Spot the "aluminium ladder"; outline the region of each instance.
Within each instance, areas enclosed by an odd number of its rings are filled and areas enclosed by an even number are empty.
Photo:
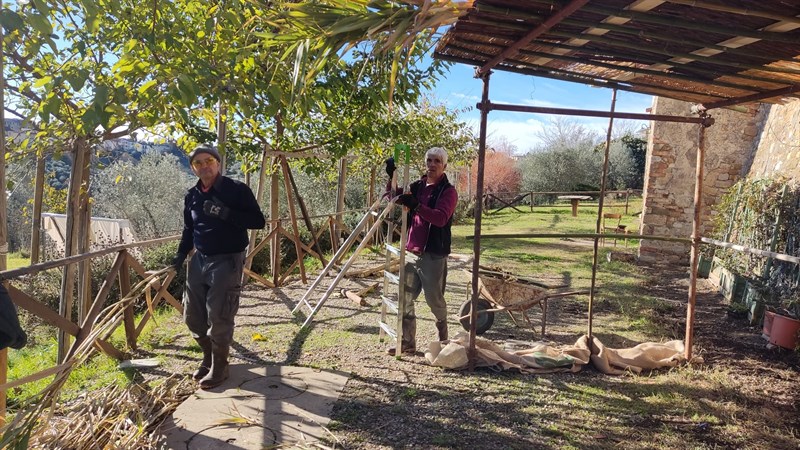
[[[400,358],[402,354],[402,345],[403,333],[402,322],[403,314],[406,310],[405,281],[405,262],[417,257],[412,254],[407,256],[406,251],[408,220],[408,215],[401,207],[401,227],[399,248],[392,245],[396,223],[392,220],[388,220],[385,246],[386,254],[383,287],[381,298],[381,315],[379,321],[379,340],[383,342],[386,334],[395,340],[395,357]],[[409,184],[409,156],[410,150],[407,145],[396,145],[395,150],[395,161],[399,161],[399,152],[404,150],[403,179],[403,191],[406,191]],[[399,269],[397,275],[391,271],[393,256],[399,257]],[[394,196],[397,190],[397,171],[396,169],[391,182],[391,191]],[[389,323],[389,313],[396,314],[396,325],[394,329]],[[390,292],[390,285],[397,285],[395,297]]]
[[[384,209],[379,214],[378,211],[383,198],[379,198],[371,206],[365,215],[354,228],[352,232],[323,269],[297,304],[292,311],[293,315],[303,308],[308,312],[306,319],[301,327],[301,330],[309,325],[315,316],[333,292],[350,267],[382,224],[387,215],[394,210],[394,198],[392,198]],[[322,279],[330,273],[336,263],[352,245],[357,237],[367,226],[370,216],[376,216],[376,219],[352,254],[343,265],[328,288],[316,302],[310,302],[311,294],[320,286]],[[408,160],[408,146],[396,145],[395,150],[395,156],[399,154],[399,149],[406,148],[406,160]],[[397,170],[393,175],[391,185],[393,189],[396,184]],[[407,164],[404,170],[406,181],[408,177],[408,169]],[[405,231],[405,223],[406,219],[404,216],[403,221]]]

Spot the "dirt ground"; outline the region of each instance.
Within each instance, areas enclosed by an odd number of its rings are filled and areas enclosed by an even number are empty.
[[[387,342],[379,342],[380,291],[366,295],[366,307],[334,294],[320,309],[309,328],[299,331],[304,318],[291,312],[308,287],[296,281],[281,289],[266,289],[250,283],[242,295],[232,359],[254,363],[299,365],[348,372],[351,377],[335,407],[330,425],[330,447],[362,449],[405,448],[551,449],[562,448],[754,448],[800,448],[800,360],[797,352],[767,348],[757,329],[747,326],[744,319],[729,317],[725,300],[700,280],[696,311],[695,352],[705,362],[636,375],[608,376],[589,368],[577,373],[534,375],[480,369],[473,372],[446,371],[429,365],[421,352],[398,360],[384,353]],[[484,337],[502,345],[516,345],[542,340],[553,345],[573,344],[586,330],[586,302],[564,299],[549,307],[546,337],[539,336],[539,309],[530,310],[535,329],[515,326],[506,314],[500,314]],[[683,339],[688,280],[685,269],[638,267],[649,279],[641,287],[667,305],[653,312],[659,326],[648,338],[654,341]],[[619,311],[609,302],[600,302],[595,309],[594,332],[607,346],[622,347],[635,345],[642,334],[620,326]],[[172,362],[150,374],[191,373],[198,357],[184,331],[152,349],[152,354],[165,356]],[[468,275],[451,262],[448,289],[451,334],[460,330],[455,318],[467,294]],[[417,305],[419,349],[436,336],[432,316],[421,298]],[[346,279],[334,292],[338,294],[341,288],[359,290],[383,279],[377,277]],[[325,290],[324,286],[309,298],[314,303]],[[174,329],[183,330],[177,317]]]

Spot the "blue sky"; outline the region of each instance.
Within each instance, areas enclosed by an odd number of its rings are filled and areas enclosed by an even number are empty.
[[[489,96],[491,102],[537,106],[607,111],[610,107],[612,89],[591,87],[583,84],[564,82],[547,78],[535,77],[500,71],[494,71],[490,77]],[[471,110],[462,114],[461,118],[472,126],[478,132],[479,114],[475,107],[482,93],[483,83],[474,77],[474,67],[464,64],[454,64],[446,77],[440,80],[433,94],[436,99],[450,108],[463,109],[470,106]],[[536,132],[547,126],[553,115],[494,111],[489,113],[488,120],[489,141],[496,136],[504,136],[507,140],[518,148],[518,153],[525,153],[538,143]],[[622,112],[645,113],[652,103],[652,97],[618,90],[616,110]],[[579,122],[605,136],[608,125],[608,118],[600,118],[569,116],[569,119]]]

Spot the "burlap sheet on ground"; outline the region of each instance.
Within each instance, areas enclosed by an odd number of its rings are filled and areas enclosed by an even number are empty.
[[[675,366],[684,361],[684,346],[682,341],[676,340],[663,343],[643,343],[631,348],[623,349],[614,349],[605,346],[594,336],[590,345],[588,336],[584,335],[576,341],[574,345],[561,348],[552,347],[545,344],[534,344],[529,348],[520,350],[508,351],[488,340],[481,338],[476,338],[476,367],[486,367],[500,371],[514,369],[526,373],[577,372],[590,363],[598,370],[604,373],[617,375],[630,371],[636,373],[646,370]],[[467,369],[468,364],[467,352],[469,345],[469,334],[461,332],[448,341],[431,342],[425,355],[431,365],[457,370]]]

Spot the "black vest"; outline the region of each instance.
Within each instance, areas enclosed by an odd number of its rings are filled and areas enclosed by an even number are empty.
[[[427,242],[424,251],[443,256],[449,255],[451,251],[451,228],[453,216],[451,215],[444,227],[438,227],[431,224],[429,228],[429,232]],[[427,206],[431,208],[434,208],[444,190],[450,188],[456,189],[449,182],[445,174],[441,181],[435,187]],[[410,188],[411,192],[417,199],[420,189],[424,186],[424,178],[411,183]],[[415,212],[411,212],[408,218],[410,224]]]

